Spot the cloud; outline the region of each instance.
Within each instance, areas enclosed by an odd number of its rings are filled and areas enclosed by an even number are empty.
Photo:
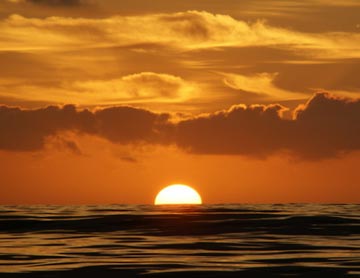
[[[54,103],[64,103],[69,102],[77,104],[88,105],[131,104],[136,103],[146,104],[153,103],[178,103],[183,102],[198,96],[200,85],[193,82],[187,81],[177,76],[162,73],[146,72],[142,72],[133,74],[126,75],[116,79],[94,79],[78,81],[63,81],[59,80],[59,84],[50,82],[46,83],[40,79],[37,83],[33,80],[33,85],[28,85],[23,83],[3,84],[0,78],[0,97],[11,99],[12,98],[27,101],[40,101]],[[44,70],[38,73],[44,72]]]
[[[51,6],[77,6],[82,4],[84,2],[81,0],[8,0],[8,2],[16,3],[20,3],[24,2],[33,4]]]
[[[143,102],[150,101],[168,102],[177,101],[185,101],[190,95],[194,97],[195,86],[179,77],[167,74],[148,72],[143,72],[124,76],[118,79],[106,80],[95,80],[74,82],[74,83],[70,85],[69,90],[79,91],[83,94],[84,92],[98,99],[98,101],[107,99],[121,101]]]
[[[236,105],[227,110],[221,111],[180,122],[177,127],[176,138],[178,146],[185,149],[190,152],[200,154],[236,154],[263,157],[280,151],[283,140],[290,140],[290,138],[284,138],[280,140],[292,122],[282,119],[281,115],[285,108],[279,105],[253,105],[249,106],[241,105]]]
[[[313,4],[317,4],[322,6],[323,5],[337,6],[356,7],[360,6],[360,3],[356,0],[320,0],[312,0]]]
[[[336,157],[349,152],[360,150],[360,99],[339,98],[326,93],[317,93],[308,102],[295,110],[293,119],[283,118],[282,113],[287,109],[280,105],[236,105],[227,110],[220,111],[204,115],[196,116],[176,122],[172,121],[170,114],[155,113],[147,110],[128,107],[112,107],[95,111],[83,110],[78,110],[72,105],[61,107],[53,106],[41,109],[25,110],[3,106],[0,107],[0,149],[12,151],[30,151],[41,150],[46,144],[47,138],[66,132],[72,132],[97,136],[118,144],[150,144],[175,145],[188,152],[199,154],[216,154],[239,155],[258,157],[266,157],[273,154],[284,153],[303,159],[320,159]],[[75,150],[80,149],[70,141],[69,148]]]
[[[304,98],[306,95],[302,93],[290,92],[277,87],[273,84],[275,80],[279,73],[261,73],[249,76],[242,75],[238,74],[226,73],[220,73],[224,76],[223,81],[225,85],[235,90],[239,90],[247,92],[255,93],[261,95],[269,97],[274,101],[282,99],[288,99],[286,100]]]
[[[0,132],[2,135],[0,139],[0,148],[5,150],[24,151],[31,151],[41,149],[45,146],[46,140],[47,137],[56,135],[57,132],[63,131],[76,130],[80,132],[85,132],[90,133],[94,129],[93,122],[93,114],[86,110],[79,112],[76,111],[74,106],[70,105],[67,105],[61,108],[53,106],[50,106],[46,108],[33,110],[22,110],[18,108],[14,108],[3,106],[0,107]]]
[[[188,11],[178,13],[125,16],[115,16],[101,19],[58,17],[38,18],[28,18],[18,15],[13,15],[1,22],[0,27],[0,34],[3,39],[1,50],[71,49],[76,48],[101,47],[122,46],[134,44],[149,43],[167,44],[185,50],[234,46],[238,47],[257,46],[266,46],[289,47],[307,51],[312,57],[343,58],[360,56],[358,46],[360,42],[360,35],[356,33],[344,33],[340,32],[332,33],[314,34],[297,32],[272,26],[260,21],[249,23],[235,19],[228,15],[214,14],[203,11]]]
[[[360,99],[338,98],[325,93],[316,95],[304,105],[299,107],[295,112],[296,122],[296,127],[298,131],[296,139],[302,143],[298,145],[298,152],[301,153],[306,151],[308,156],[334,156],[354,150],[360,150]]]
[[[317,93],[304,105],[295,110],[294,119],[288,120],[280,116],[285,107],[277,105],[266,106],[262,105],[250,106],[235,106],[228,110],[189,120],[179,123],[177,131],[177,144],[191,152],[203,154],[237,154],[262,157],[281,152],[289,152],[297,157],[309,159],[317,159],[337,156],[350,151],[360,150],[360,100],[354,100],[334,97],[326,93]]]
[[[168,118],[168,114],[157,114],[145,110],[128,107],[112,107],[92,112],[88,110],[77,111],[75,106],[71,105],[67,105],[62,107],[52,106],[40,109],[29,110],[0,106],[0,132],[2,135],[0,139],[0,149],[18,151],[32,151],[42,149],[46,144],[47,138],[53,137],[62,132],[75,132],[83,134],[96,135],[120,144],[161,142],[161,138],[162,134],[159,133],[157,126],[164,126]],[[75,150],[76,146],[67,140],[61,142],[66,144],[71,149]]]
[[[164,134],[162,133],[166,130],[167,122],[170,116],[167,114],[158,114],[142,109],[137,109],[129,107],[113,107],[94,112],[96,130],[96,134],[113,142],[122,144],[139,143],[148,143],[150,144],[162,142]]]

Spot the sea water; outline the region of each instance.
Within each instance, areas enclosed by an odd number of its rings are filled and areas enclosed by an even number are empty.
[[[51,206],[0,206],[0,277],[178,277],[261,277],[278,276],[339,277],[360,277],[360,205],[352,204],[330,204],[326,205],[310,204],[281,204],[263,205],[222,204],[216,205],[183,206],[123,205]]]

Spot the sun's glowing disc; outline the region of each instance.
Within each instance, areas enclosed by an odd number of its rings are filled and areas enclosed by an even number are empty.
[[[189,186],[181,184],[175,184],[166,187],[160,191],[157,195],[155,199],[155,205],[159,205],[180,204],[202,204],[202,200],[201,197],[198,192]]]

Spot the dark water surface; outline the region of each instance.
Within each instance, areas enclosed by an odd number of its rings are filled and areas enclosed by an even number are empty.
[[[289,276],[324,277],[360,277],[360,205],[302,205],[298,204],[278,205],[214,205],[157,207],[149,205],[67,206],[0,206],[0,277],[183,277],[270,277]]]

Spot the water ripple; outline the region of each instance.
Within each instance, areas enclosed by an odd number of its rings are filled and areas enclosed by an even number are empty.
[[[310,204],[240,205],[225,205],[181,206],[156,207],[147,205],[69,206],[0,206],[0,277],[77,277],[83,274],[92,277],[184,277],[257,277],[298,275],[316,277],[323,275],[330,277],[360,277],[360,205],[320,205]]]

